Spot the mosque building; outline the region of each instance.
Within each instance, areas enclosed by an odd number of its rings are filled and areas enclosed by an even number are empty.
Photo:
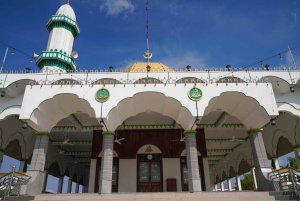
[[[250,171],[253,179],[253,188],[258,191],[279,191],[281,182],[270,178],[275,169],[280,169],[277,158],[294,150],[298,166],[300,168],[300,80],[299,68],[271,70],[267,69],[237,70],[229,67],[222,69],[195,69],[189,65],[185,70],[177,70],[158,62],[150,62],[151,54],[148,49],[144,56],[147,62],[137,62],[122,70],[115,70],[111,67],[101,71],[77,71],[75,60],[78,55],[72,50],[74,41],[80,34],[80,28],[76,21],[76,16],[70,4],[66,3],[59,8],[46,24],[49,34],[46,50],[36,56],[36,64],[40,71],[36,73],[29,70],[25,73],[13,73],[5,72],[0,75],[1,84],[0,119],[0,159],[5,155],[21,160],[19,172],[25,172],[30,177],[29,182],[21,187],[20,194],[37,196],[45,192],[48,174],[58,178],[57,193],[61,193],[64,185],[68,185],[68,193],[71,192],[72,182],[76,182],[76,193],[82,184],[84,193],[97,193],[101,194],[147,192],[187,192],[218,191],[217,184],[221,184],[221,191],[224,191],[224,183],[228,184],[228,192],[233,190],[230,179],[235,177],[238,191],[243,191],[239,176]],[[63,183],[63,176],[69,176],[69,183]],[[270,158],[275,162],[275,167],[271,167]],[[26,171],[27,164],[31,166]]]

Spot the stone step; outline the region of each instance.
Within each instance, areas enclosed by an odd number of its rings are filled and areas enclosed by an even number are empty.
[[[269,195],[269,192],[203,192],[201,193],[124,193],[106,194],[108,195],[102,194],[103,195],[95,194],[63,194],[41,195],[35,196],[35,201],[96,201],[155,201],[275,201],[275,197]]]

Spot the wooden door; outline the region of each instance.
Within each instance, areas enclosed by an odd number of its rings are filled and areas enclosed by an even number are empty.
[[[138,192],[161,192],[162,187],[161,176],[161,163],[159,162],[139,162],[138,167]]]

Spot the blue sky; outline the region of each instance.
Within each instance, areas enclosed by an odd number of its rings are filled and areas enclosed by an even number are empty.
[[[188,0],[184,1],[176,0],[163,1],[159,0],[149,0],[149,20],[150,50],[153,54],[153,61],[159,61],[173,68],[183,68],[188,64],[195,68],[206,67],[223,67],[229,64],[234,67],[243,67],[283,51],[287,49],[287,44],[292,47],[300,45],[299,1],[293,0],[251,0],[245,1],[231,0]],[[75,41],[73,50],[79,52],[79,57],[76,61],[79,69],[91,69],[108,68],[111,64],[116,68],[124,68],[136,61],[143,61],[146,43],[146,13],[145,8],[146,0],[71,0],[71,4],[76,14],[78,23],[81,29],[81,34]],[[45,50],[49,34],[45,26],[47,21],[66,0],[32,0],[28,1],[20,0],[1,1],[0,18],[1,25],[0,40],[29,54],[38,53]],[[23,69],[28,66],[35,70],[34,64],[30,64],[30,59],[16,53],[13,57],[9,55],[5,64],[5,69]],[[278,57],[268,61],[271,66],[291,65],[290,55],[284,54],[281,62]],[[293,51],[297,64],[300,59],[300,48]],[[2,60],[6,47],[0,45],[0,60]]]

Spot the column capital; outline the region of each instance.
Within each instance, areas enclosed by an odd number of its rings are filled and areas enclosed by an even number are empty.
[[[21,161],[29,162],[28,161],[28,159],[24,158],[22,158]]]
[[[0,152],[1,152],[5,153],[5,149],[4,149],[0,147]]]
[[[50,138],[50,133],[45,131],[38,131],[34,134],[36,134],[36,136],[48,136],[46,137]]]
[[[263,130],[263,128],[253,128],[247,131],[247,132],[249,135],[253,133],[262,132]]]
[[[114,136],[115,134],[115,132],[113,131],[103,131],[102,134],[103,136],[107,135],[111,135]]]
[[[270,159],[274,159],[279,157],[278,156],[271,156]]]
[[[195,135],[197,132],[196,130],[185,130],[184,133],[184,135],[193,134]]]
[[[300,148],[300,144],[297,144],[292,147],[293,150],[299,148]]]

